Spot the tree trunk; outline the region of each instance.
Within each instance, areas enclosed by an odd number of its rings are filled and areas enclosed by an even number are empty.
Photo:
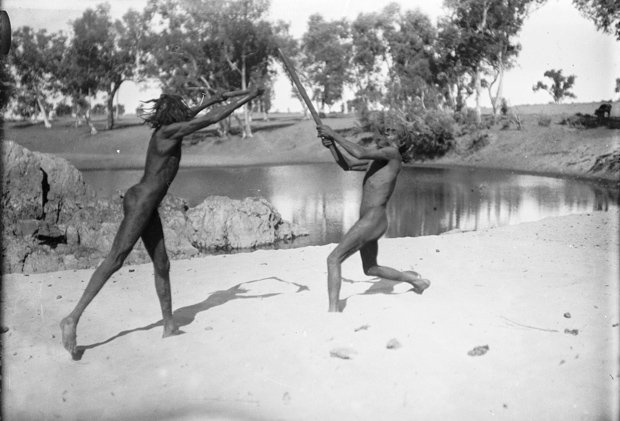
[[[497,82],[498,84],[496,93],[493,97],[490,86],[489,89],[489,93],[492,106],[493,110],[494,121],[499,111],[499,103],[501,100],[503,93],[503,84],[504,68],[503,57],[500,50],[499,57]]]
[[[109,130],[114,128],[115,119],[114,104],[114,98],[117,92],[120,87],[120,83],[118,84],[112,83],[110,87],[110,91],[108,91],[107,102],[107,129]],[[118,104],[117,106],[117,112],[118,110]]]
[[[52,127],[51,123],[50,123],[46,112],[42,102],[38,94],[37,96],[37,103],[43,117],[45,127],[48,129]]]
[[[97,131],[94,125],[91,120],[91,112],[92,106],[91,95],[91,91],[89,88],[88,95],[87,108],[85,112],[85,119],[91,130],[90,134],[93,135],[97,134]]]
[[[244,114],[244,128],[243,133],[244,131],[243,137],[253,137],[251,129],[251,119],[250,112],[251,114],[250,101],[243,106]],[[242,65],[241,72],[242,86],[242,90],[247,90],[246,73],[246,64],[245,55],[242,55]]]
[[[106,103],[107,111],[107,118],[106,129],[109,130],[113,128],[114,126],[114,105],[113,103],[114,97],[112,92],[108,92],[108,95]]]
[[[478,68],[475,71],[474,77],[475,99],[475,109],[476,123],[481,125],[481,112],[480,103],[481,89],[482,89],[481,85],[481,81],[480,72]]]

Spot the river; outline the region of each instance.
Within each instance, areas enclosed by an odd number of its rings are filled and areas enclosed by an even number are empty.
[[[537,220],[547,217],[611,209],[619,206],[618,189],[595,181],[532,175],[494,170],[459,168],[446,169],[406,167],[401,173],[394,193],[388,207],[389,227],[386,237],[433,235],[456,229],[467,231]],[[237,199],[253,196],[262,196],[275,206],[285,220],[299,224],[309,230],[309,236],[296,239],[292,244],[281,244],[277,247],[295,247],[335,243],[357,221],[363,172],[345,172],[333,164],[313,164],[305,165],[199,168],[181,168],[169,191],[188,200],[191,205],[196,205],[209,195],[222,195]],[[125,190],[140,179],[143,170],[98,170],[83,172],[85,180],[103,195],[111,195],[117,190]]]

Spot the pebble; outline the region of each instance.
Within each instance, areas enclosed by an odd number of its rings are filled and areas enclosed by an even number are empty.
[[[468,350],[468,355],[471,356],[479,356],[483,355],[487,353],[489,349],[489,346],[487,345],[483,345],[485,346],[478,346],[469,351]]]
[[[330,356],[332,357],[349,360],[350,359],[358,352],[351,348],[341,347],[339,348],[335,348],[330,351]]]
[[[395,338],[392,338],[387,342],[386,347],[388,349],[397,349],[402,347],[401,343]]]

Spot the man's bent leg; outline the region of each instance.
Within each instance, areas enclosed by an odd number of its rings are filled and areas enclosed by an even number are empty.
[[[408,271],[402,272],[387,266],[381,266],[377,264],[378,244],[378,240],[372,240],[364,245],[360,250],[364,272],[366,275],[379,277],[381,278],[398,282],[406,282],[412,285],[415,292],[421,294],[424,290],[430,286],[430,282],[426,279],[422,279],[420,275],[412,271]]]
[[[380,214],[369,212],[360,219],[354,225],[345,235],[338,246],[330,254],[327,259],[328,267],[328,282],[329,312],[335,312],[340,311],[339,302],[339,296],[341,284],[341,263],[361,248],[365,243],[371,239],[375,239],[381,236],[385,230],[385,224],[382,223]]]
[[[160,304],[163,320],[163,338],[180,333],[174,321],[172,314],[172,309],[170,285],[169,273],[170,265],[169,259],[165,248],[165,244],[161,220],[157,211],[155,211],[142,235],[142,239],[153,263],[154,269],[155,286]]]

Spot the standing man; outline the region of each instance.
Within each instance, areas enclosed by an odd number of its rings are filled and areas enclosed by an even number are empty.
[[[329,312],[341,312],[339,296],[341,284],[341,263],[356,252],[360,251],[363,267],[365,274],[399,282],[406,282],[412,285],[414,292],[421,294],[431,283],[413,271],[402,272],[388,267],[377,264],[378,240],[387,230],[387,217],[386,206],[393,192],[397,177],[401,169],[404,154],[407,148],[403,145],[398,147],[392,138],[381,139],[376,147],[363,147],[348,140],[326,125],[318,125],[317,130],[325,147],[329,147],[337,164],[346,171],[354,170],[366,172],[363,182],[363,189],[360,210],[360,218],[344,236],[340,243],[330,254],[327,259],[328,271],[328,284]]]
[[[177,173],[181,157],[183,137],[224,119],[235,110],[263,93],[262,87],[249,91],[237,91],[220,94],[191,110],[180,96],[163,94],[158,99],[149,101],[154,103],[151,114],[144,121],[154,129],[147,150],[144,174],[139,183],[129,188],[123,199],[124,216],[114,240],[109,254],[94,272],[82,296],[71,313],[60,322],[63,346],[75,360],[80,359],[81,355],[76,342],[76,332],[78,323],[83,312],[113,273],[119,269],[140,237],[154,265],[155,285],[161,308],[163,319],[163,338],[180,333],[172,317],[169,271],[170,264],[166,251],[161,220],[157,209]],[[234,96],[243,96],[238,100],[211,110],[203,116],[195,118],[198,113],[211,105],[222,102]]]

